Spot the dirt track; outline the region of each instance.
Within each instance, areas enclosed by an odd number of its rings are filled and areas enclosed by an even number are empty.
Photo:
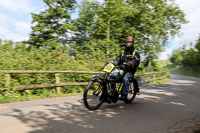
[[[104,104],[98,111],[89,111],[82,106],[82,96],[78,96],[55,98],[31,101],[11,103],[7,104],[0,104],[0,133],[124,133],[191,133],[200,130],[200,78],[195,78],[175,75],[171,75],[172,79],[167,83],[162,85],[149,87],[141,87],[141,95],[137,96],[133,103],[129,104],[125,104],[121,101],[115,104]]]

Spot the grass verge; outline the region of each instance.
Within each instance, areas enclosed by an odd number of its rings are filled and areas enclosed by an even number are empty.
[[[166,79],[157,80],[150,83],[148,84],[151,85],[158,85],[163,84],[169,81],[171,79],[169,78],[164,78]]]
[[[17,91],[7,91],[1,94],[0,97],[0,104],[5,103],[16,102],[21,101],[25,101],[36,100],[41,99],[52,98],[59,97],[70,96],[79,95],[83,94],[83,91],[74,92],[66,93],[62,93],[58,94],[54,91],[48,91],[47,89],[44,91],[40,92],[40,94],[27,94],[27,92],[25,91],[21,92]]]
[[[189,68],[179,67],[171,71],[171,74],[175,74],[187,76],[197,77],[200,78],[200,70],[193,69]]]

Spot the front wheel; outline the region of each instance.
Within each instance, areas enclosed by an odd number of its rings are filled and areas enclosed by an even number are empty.
[[[123,101],[128,104],[129,103],[131,103],[134,99],[136,95],[137,92],[136,91],[137,84],[134,82],[134,80],[130,82],[129,88],[129,92],[127,96],[126,100]]]
[[[105,89],[103,89],[103,86],[99,83],[101,82],[94,81],[90,81],[86,88],[85,88],[83,96],[83,99],[85,107],[89,109],[90,110],[95,110],[99,108],[102,104],[104,102],[105,96]]]

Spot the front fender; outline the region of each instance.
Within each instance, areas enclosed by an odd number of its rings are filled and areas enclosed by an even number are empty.
[[[98,76],[93,76],[92,81],[98,82],[102,83],[104,81]]]

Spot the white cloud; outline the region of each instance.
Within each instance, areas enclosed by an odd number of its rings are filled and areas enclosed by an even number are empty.
[[[29,2],[31,1],[25,0],[1,0],[0,3],[0,9],[2,10],[11,11],[16,12],[14,11],[19,11],[28,12],[33,11],[34,8],[32,6],[31,7]]]
[[[92,1],[99,1],[97,2],[102,3],[106,0],[89,0]],[[78,1],[79,1],[80,0],[78,0]]]
[[[169,56],[167,56],[172,54],[173,49],[176,49],[180,47],[185,44],[186,44],[186,46],[190,47],[190,43],[192,42],[195,43],[195,42],[199,36],[200,30],[200,23],[199,25],[200,19],[200,10],[199,6],[200,4],[200,0],[175,0],[175,1],[177,4],[185,14],[186,15],[186,19],[189,20],[189,23],[182,25],[182,28],[180,32],[180,36],[175,37],[174,40],[175,44],[174,42],[173,45],[169,45],[169,46],[166,51],[162,52],[160,58],[161,59],[168,59]]]
[[[199,9],[200,1],[198,0],[189,0],[191,1],[183,0],[176,0],[176,2],[184,12],[186,15],[186,19],[190,21],[188,22],[190,23],[183,25],[181,32],[183,34],[179,37],[175,38],[175,39],[179,45],[184,45],[182,44],[190,45],[190,42],[195,42],[197,38],[199,33],[200,33],[200,23],[199,25],[200,19],[200,7]]]
[[[30,33],[31,29],[30,30],[31,24],[29,22],[19,21],[17,21],[2,14],[0,14],[0,38],[3,39],[17,41],[27,40],[28,38],[28,34]]]
[[[31,21],[32,21],[31,17],[31,13],[33,12],[37,13],[41,10],[45,8],[43,3],[42,0],[33,0],[35,1],[27,0],[0,0],[0,39],[7,40],[20,41],[27,40],[31,31]]]
[[[103,3],[105,1],[103,0],[97,0],[98,2]]]

